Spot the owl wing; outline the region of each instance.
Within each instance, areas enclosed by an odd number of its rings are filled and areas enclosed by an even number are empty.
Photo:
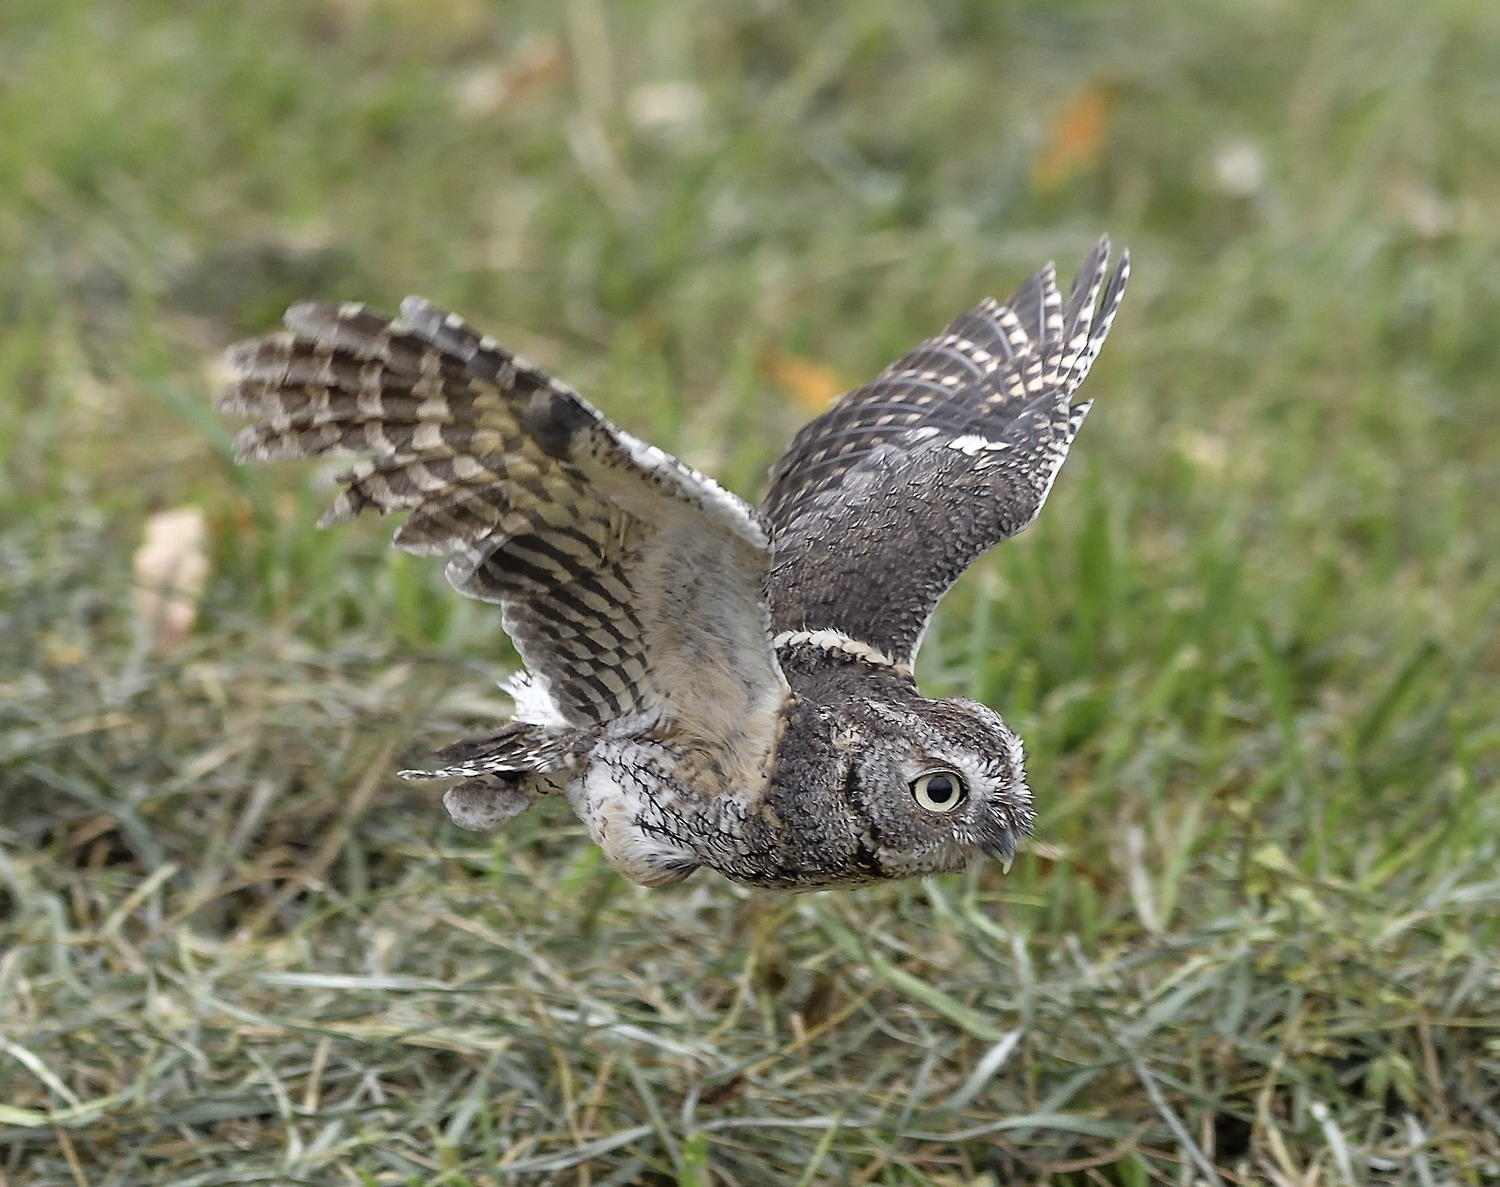
[[[574,391],[422,299],[408,298],[394,321],[358,305],[302,304],[286,312],[288,332],[242,343],[228,352],[238,378],[220,400],[226,411],[254,420],[236,442],[241,460],[352,454],[361,458],[339,477],[344,486],[319,525],[345,520],[364,510],[411,512],[393,541],[408,552],[449,557],[445,576],[460,593],[501,606],[503,623],[531,674],[519,697],[523,719],[591,730],[623,721],[634,730],[668,725],[679,735],[733,751],[729,757],[760,768],[771,747],[786,686],[770,644],[765,585],[770,556],[767,534],[753,509],[706,477],[610,424]]]
[[[774,627],[777,632],[832,631],[901,665],[910,665],[933,609],[947,588],[985,550],[1029,525],[1038,513],[1090,404],[1070,402],[1110,330],[1129,274],[1128,252],[1109,274],[1107,237],[1087,257],[1066,299],[1059,293],[1051,264],[1025,282],[1007,304],[988,299],[886,368],[874,381],[839,398],[828,412],[803,427],[773,470],[763,514],[772,527],[775,551],[770,587]]]

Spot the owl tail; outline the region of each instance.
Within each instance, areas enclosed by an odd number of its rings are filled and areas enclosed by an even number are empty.
[[[464,828],[488,831],[498,828],[535,802],[550,783],[548,776],[575,769],[592,741],[585,732],[547,727],[515,721],[488,738],[459,741],[436,752],[445,765],[431,770],[401,770],[402,778],[422,780],[462,777],[463,781],[446,792],[443,802],[454,822]]]
[[[576,767],[591,738],[582,731],[536,725],[528,722],[512,722],[495,734],[485,738],[459,741],[440,749],[435,756],[445,765],[431,770],[409,770],[400,772],[402,777],[410,779],[435,779],[503,773],[544,773],[568,770]]]

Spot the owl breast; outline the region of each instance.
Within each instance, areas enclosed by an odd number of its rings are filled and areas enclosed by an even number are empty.
[[[701,856],[687,839],[692,833],[687,816],[695,797],[684,792],[674,755],[663,744],[632,739],[608,739],[598,745],[586,770],[565,789],[568,802],[611,864],[635,882],[652,887],[670,885],[682,880],[703,864]]]
[[[643,736],[605,738],[596,745],[585,768],[564,788],[570,805],[612,865],[636,882],[651,886],[671,885],[704,865],[744,884],[768,887],[816,887],[865,882],[882,876],[856,832],[836,784],[841,762],[835,747],[832,716],[818,705],[802,700],[793,704],[767,775],[747,782],[740,771],[726,771],[713,753]]]

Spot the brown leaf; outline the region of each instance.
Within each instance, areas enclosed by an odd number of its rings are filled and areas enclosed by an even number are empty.
[[[1101,158],[1106,141],[1115,101],[1113,88],[1101,81],[1095,80],[1086,83],[1070,97],[1053,119],[1043,148],[1033,163],[1031,174],[1033,189],[1044,194],[1054,192],[1080,174],[1095,166]]]
[[[508,65],[510,98],[516,98],[536,90],[544,89],[562,81],[567,77],[569,62],[561,41],[555,37],[547,36],[524,41]]]
[[[502,108],[534,92],[548,89],[567,77],[568,61],[561,42],[553,37],[526,40],[508,62],[488,61],[468,69],[457,76],[453,85],[453,100],[459,116],[470,119],[485,119]]]
[[[833,398],[846,390],[848,386],[840,375],[830,367],[801,356],[767,351],[761,358],[762,371],[786,391],[800,406],[813,411],[822,411]]]
[[[146,521],[143,541],[134,555],[135,610],[138,623],[151,637],[153,649],[162,654],[178,648],[191,632],[208,570],[205,516],[199,507],[183,507],[152,514]]]

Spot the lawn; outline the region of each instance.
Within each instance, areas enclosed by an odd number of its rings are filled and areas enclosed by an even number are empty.
[[[0,1185],[275,1184],[799,1184],[1496,1183],[1500,1167],[1500,7],[1464,0],[1347,3],[752,2],[305,0],[186,5],[165,0],[6,0],[0,33]],[[703,873],[674,890],[636,889],[608,868],[561,805],[543,805],[494,838],[453,828],[432,791],[393,772],[509,711],[495,683],[516,665],[493,609],[452,595],[435,564],[389,549],[390,522],[313,530],[330,488],[318,466],[236,468],[213,398],[221,350],[309,296],[394,304],[409,291],[453,307],[575,384],[617,421],[752,496],[797,424],[988,292],[1003,296],[1047,258],[1068,272],[1102,230],[1133,250],[1132,291],[1084,393],[1099,400],[1037,526],[981,562],[947,598],[920,660],[923,688],[991,702],[1026,739],[1040,826],[1008,877],[994,863],[921,882],[797,897],[750,891]],[[185,586],[175,610],[140,593],[154,554]]]

